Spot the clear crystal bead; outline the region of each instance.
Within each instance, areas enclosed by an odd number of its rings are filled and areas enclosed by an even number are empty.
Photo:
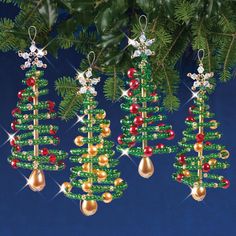
[[[132,57],[139,57],[141,55],[141,51],[139,50],[135,50],[135,52],[134,52]]]
[[[133,46],[134,47],[138,48],[140,45],[141,44],[137,41],[132,39],[128,39],[128,44]]]
[[[40,60],[39,60],[36,62],[36,66],[40,68],[43,67],[43,62]]]
[[[28,59],[29,58],[29,54],[25,52],[26,53],[22,53],[21,55],[23,59]]]
[[[197,70],[199,72],[197,73],[201,73],[200,74],[204,72],[204,70],[203,66],[199,66]]]
[[[85,94],[87,92],[87,88],[85,87],[81,87],[79,91],[81,94]]]
[[[142,33],[139,38],[140,42],[143,43],[146,41],[146,37],[144,33]]]
[[[152,40],[147,40],[145,43],[146,46],[150,46],[154,43],[155,39],[150,39]]]
[[[92,71],[90,70],[88,70],[85,74],[87,78],[90,78],[92,75]]]
[[[24,65],[26,67],[24,68],[29,68],[31,65],[32,64],[28,61],[26,61]]]
[[[30,47],[30,50],[31,52],[35,52],[37,48],[35,45],[36,44],[32,44]]]
[[[148,56],[152,55],[152,51],[150,49],[146,49],[145,52],[146,55]]]
[[[37,53],[37,57],[40,58],[42,58],[45,54],[43,50],[42,49],[38,49]]]

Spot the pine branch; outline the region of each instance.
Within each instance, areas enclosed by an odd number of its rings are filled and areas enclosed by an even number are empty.
[[[55,89],[59,96],[65,97],[68,94],[75,94],[78,90],[78,86],[75,79],[70,77],[61,77],[63,78],[59,78],[55,83]]]

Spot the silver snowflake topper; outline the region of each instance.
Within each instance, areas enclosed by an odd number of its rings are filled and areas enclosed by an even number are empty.
[[[136,49],[131,57],[132,58],[138,57],[144,54],[148,56],[150,56],[156,54],[147,47],[149,47],[154,43],[155,39],[147,39],[145,35],[145,30],[147,26],[147,18],[145,15],[141,15],[139,18],[139,22],[142,32],[138,39],[139,40],[133,39],[128,38],[128,45],[132,45]],[[145,20],[145,26],[143,27],[141,23],[141,19],[144,18]]]
[[[37,31],[35,26],[30,26],[28,30],[29,37],[31,40],[31,45],[29,49],[29,52],[23,52],[19,51],[18,53],[19,57],[21,57],[26,60],[24,64],[22,65],[21,66],[22,71],[23,70],[32,66],[35,66],[39,68],[46,68],[47,66],[48,65],[44,64],[42,60],[39,60],[42,58],[47,55],[47,51],[43,49],[38,48],[35,43],[35,41],[34,41],[36,37]],[[34,35],[32,38],[31,31],[32,30],[34,30]]]
[[[204,51],[205,50],[201,49],[198,52],[198,58],[200,63],[199,64],[198,69],[197,67],[198,74],[193,73],[195,74],[188,73],[187,76],[194,80],[193,87],[192,85],[192,89],[194,92],[197,88],[201,88],[205,89],[207,88],[212,89],[213,86],[210,84],[209,79],[213,77],[214,75],[214,73],[213,72],[207,73],[204,74],[204,69],[202,61],[204,57]],[[200,57],[200,52],[202,52],[203,53],[202,57]]]
[[[82,86],[80,88],[79,93],[84,94],[88,92],[95,96],[98,94],[93,86],[94,85],[96,85],[99,81],[100,83],[100,77],[96,78],[92,78],[92,69],[91,67],[86,70],[87,71],[82,72],[78,72],[76,78],[76,80],[79,80],[79,82]]]

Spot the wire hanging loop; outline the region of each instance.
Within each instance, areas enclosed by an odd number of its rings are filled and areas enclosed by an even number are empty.
[[[89,66],[92,67],[94,65],[96,57],[96,55],[94,51],[90,51],[87,56],[87,59],[89,63]]]
[[[142,31],[142,32],[146,32],[145,31],[147,27],[148,21],[146,15],[141,15],[139,18],[139,24]],[[142,23],[142,17],[144,20],[143,19],[144,22],[144,27]]]
[[[30,26],[28,29],[28,34],[31,41],[32,42],[34,42],[37,34],[37,28],[34,26]]]
[[[204,58],[205,54],[205,53],[204,49],[199,49],[197,54],[198,58],[200,64],[204,64],[202,62]]]

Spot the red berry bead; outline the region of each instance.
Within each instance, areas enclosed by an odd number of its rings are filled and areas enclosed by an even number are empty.
[[[183,154],[181,154],[178,158],[178,162],[182,165],[184,165],[186,162],[186,156]]]
[[[134,74],[137,72],[135,68],[130,68],[127,73],[128,78],[133,79],[134,78]]]
[[[137,114],[138,113],[138,109],[141,107],[137,104],[132,104],[130,107],[130,112],[133,114]]]
[[[160,143],[156,145],[156,148],[158,149],[162,149],[166,146],[164,144]]]
[[[142,117],[143,116],[137,116],[136,118],[135,116],[134,123],[135,125],[140,126],[144,123],[144,121]]]
[[[136,90],[139,86],[139,81],[134,79],[132,79],[129,84],[130,88],[134,90]]]
[[[17,159],[13,159],[11,162],[11,164],[12,168],[17,169],[18,168],[17,163],[19,163],[19,160]]]
[[[15,146],[16,145],[15,141],[16,141],[14,138],[10,140],[10,144],[11,146]]]
[[[49,101],[47,102],[48,104],[48,108],[49,110],[53,110],[55,106],[55,103],[53,101]]]
[[[160,123],[156,126],[162,127],[166,125],[164,123]]]
[[[129,96],[127,97],[132,97],[133,95],[133,94],[132,90],[128,90],[127,95]]]
[[[13,131],[17,131],[16,124],[17,126],[18,122],[16,120],[11,123],[11,128]]]
[[[195,108],[194,104],[193,106],[190,106],[189,109],[189,114],[192,114],[192,112]]]
[[[31,97],[28,97],[28,101],[32,103],[33,101],[33,97],[29,96]]]
[[[21,147],[19,145],[15,145],[14,148],[15,153],[16,152],[20,152],[21,151]]]
[[[221,182],[225,184],[223,187],[225,189],[229,188],[230,184],[230,181],[226,179],[222,179]]]
[[[48,132],[52,135],[55,135],[56,134],[56,130],[52,129]]]
[[[52,154],[49,156],[49,161],[51,164],[55,164],[56,162],[56,155]]]
[[[173,140],[175,138],[175,134],[173,130],[168,130],[166,131],[169,135],[170,136],[166,139],[169,140]]]
[[[47,148],[43,148],[41,151],[41,155],[43,156],[47,156],[49,154],[49,150]]]
[[[18,98],[21,99],[23,98],[23,94],[25,91],[26,90],[22,90],[18,92]]]
[[[33,78],[28,78],[26,81],[27,86],[31,87],[35,85],[35,79]]]
[[[196,141],[199,142],[203,142],[204,140],[204,136],[205,138],[204,134],[200,133],[196,135]]]
[[[123,140],[122,140],[124,136],[123,134],[122,134],[118,136],[117,139],[117,140],[120,145],[123,144]]]
[[[148,146],[147,145],[144,149],[144,155],[148,157],[152,156],[153,152],[153,151],[152,147]]]
[[[213,144],[209,141],[208,141],[204,144],[207,146],[209,146]]]
[[[210,170],[210,165],[208,163],[204,163],[202,166],[203,173],[204,172],[209,172]]]
[[[137,142],[133,141],[129,143],[128,146],[130,148],[135,146],[137,144],[135,143]]]
[[[13,109],[11,113],[14,118],[18,112],[19,115],[21,112],[21,110],[17,107]]]
[[[184,177],[184,175],[180,173],[180,174],[177,175],[176,179],[178,182],[182,182],[182,181]]]
[[[138,127],[136,126],[131,126],[130,129],[130,134],[133,135],[137,135],[138,133]]]
[[[190,122],[194,122],[195,120],[193,116],[188,116],[185,120]]]

